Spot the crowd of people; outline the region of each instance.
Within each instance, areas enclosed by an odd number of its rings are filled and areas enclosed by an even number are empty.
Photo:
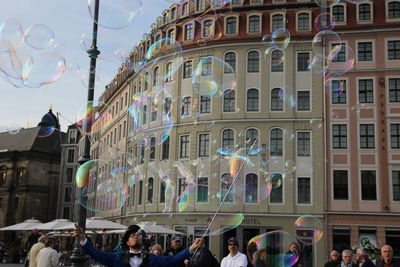
[[[223,267],[249,267],[254,265],[251,258],[240,252],[240,248],[238,239],[234,237],[229,238],[226,245],[229,252],[220,263],[206,246],[204,238],[196,238],[189,248],[184,248],[181,237],[177,235],[172,237],[171,242],[171,247],[164,252],[162,245],[156,244],[150,245],[147,233],[141,229],[136,225],[130,225],[122,238],[120,250],[113,252],[108,252],[100,249],[96,249],[87,238],[83,230],[77,227],[74,232],[79,236],[81,246],[90,257],[97,262],[106,266],[117,267],[212,267],[220,266]],[[325,263],[324,267],[400,267],[400,262],[393,258],[393,251],[392,247],[388,245],[384,245],[380,250],[376,249],[374,252],[374,257],[370,258],[366,250],[361,248],[354,251],[350,250],[342,250],[341,256],[337,250],[331,251],[329,261]],[[34,230],[28,239],[25,246],[29,250],[25,266],[34,267],[53,267],[58,266],[61,253],[57,253],[54,237],[41,234]],[[303,264],[299,243],[293,242],[286,253],[288,259],[296,254],[297,261],[291,267],[308,267]]]

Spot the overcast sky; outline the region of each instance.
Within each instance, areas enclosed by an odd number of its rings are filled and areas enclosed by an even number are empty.
[[[25,29],[34,24],[45,24],[53,30],[58,51],[66,58],[67,70],[61,78],[55,83],[37,88],[16,88],[5,81],[0,76],[0,131],[5,129],[8,125],[17,124],[23,127],[36,126],[43,114],[47,112],[49,104],[53,104],[53,113],[61,112],[60,122],[64,131],[70,122],[74,122],[78,111],[85,101],[87,96],[87,77],[83,78],[85,86],[81,83],[81,75],[76,69],[77,65],[82,70],[88,69],[89,61],[87,53],[82,49],[80,44],[81,36],[86,33],[90,35],[92,28],[92,20],[89,14],[87,1],[83,0],[1,0],[0,22],[9,17],[17,18]],[[128,26],[121,29],[115,30],[99,27],[99,36],[98,47],[103,56],[114,61],[98,60],[97,65],[98,78],[95,93],[96,98],[100,95],[106,85],[116,73],[119,65],[118,58],[114,55],[114,51],[129,51],[142,37],[144,33],[149,32],[150,26],[162,12],[166,8],[172,3],[168,0],[143,0],[142,10],[132,21]],[[100,0],[100,4],[107,6],[112,0]],[[128,0],[133,2],[139,2],[140,0]],[[121,2],[126,0],[114,0]]]

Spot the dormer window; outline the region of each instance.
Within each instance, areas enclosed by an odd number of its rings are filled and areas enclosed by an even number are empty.
[[[176,19],[175,15],[176,17],[176,8],[172,8],[171,11],[171,21],[175,20]]]
[[[203,37],[207,38],[208,37],[212,36],[213,34],[213,20],[206,20],[203,25]]]
[[[192,40],[194,36],[194,32],[193,25],[194,27],[193,23],[189,23],[185,25],[184,40]]]
[[[173,43],[175,40],[175,31],[176,30],[172,29],[168,31],[167,36],[169,40],[168,39],[168,44],[173,44]]]
[[[400,18],[400,2],[398,1],[393,1],[388,3],[388,18],[391,19],[396,19]]]
[[[237,18],[235,17],[230,17],[226,19],[226,34],[236,34],[237,20]]]
[[[197,12],[201,11],[205,9],[205,0],[196,0],[196,12]]]
[[[277,29],[284,28],[284,16],[281,14],[276,14],[272,16],[272,31],[276,31]]]
[[[360,4],[358,8],[358,19],[361,21],[367,21],[371,20],[371,5],[368,3],[362,3],[364,4]]]
[[[189,11],[189,6],[187,2],[183,4],[182,9],[182,14],[183,16],[188,15]]]

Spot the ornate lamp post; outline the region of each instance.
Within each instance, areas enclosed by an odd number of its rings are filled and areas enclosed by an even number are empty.
[[[91,47],[87,52],[90,58],[90,71],[89,76],[88,91],[86,113],[86,120],[84,124],[84,130],[85,134],[83,155],[81,160],[79,161],[80,165],[81,165],[89,161],[91,157],[90,154],[90,141],[88,135],[91,131],[93,118],[88,118],[94,114],[89,112],[93,107],[95,76],[96,64],[97,56],[101,53],[97,48],[98,14],[99,16],[99,0],[95,0],[94,9],[94,16],[92,36],[92,43]],[[86,225],[86,212],[87,194],[84,192],[88,189],[85,187],[81,187],[78,191],[80,203],[78,212],[77,225],[85,231]],[[80,243],[79,237],[77,235],[74,249],[71,258],[72,266],[77,267],[83,267],[88,257],[82,250],[79,243]]]

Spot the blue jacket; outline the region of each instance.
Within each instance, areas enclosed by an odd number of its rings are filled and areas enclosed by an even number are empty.
[[[104,265],[115,267],[123,267],[125,266],[122,260],[122,257],[125,251],[111,252],[106,252],[95,249],[91,243],[88,240],[83,247],[87,254],[96,261]],[[146,254],[149,260],[149,267],[172,267],[182,262],[186,259],[190,257],[191,253],[190,253],[189,249],[186,249],[175,255],[169,256],[157,256],[153,254]]]

